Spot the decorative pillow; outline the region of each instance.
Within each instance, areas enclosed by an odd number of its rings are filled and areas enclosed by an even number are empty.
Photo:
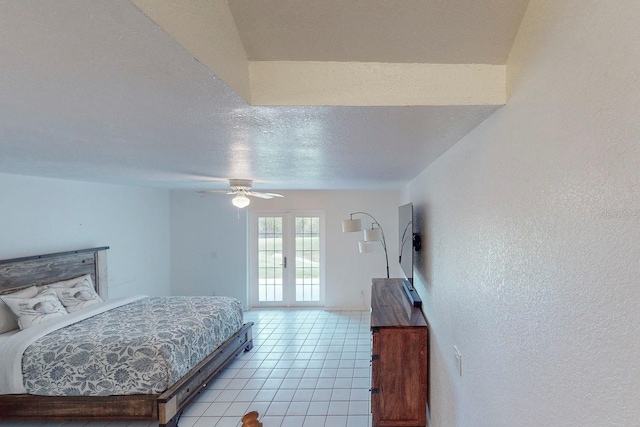
[[[41,290],[47,289],[55,287],[56,288],[71,288],[82,283],[86,283],[93,288],[93,284],[90,273],[85,275],[81,276],[70,279],[49,284],[38,287]]]
[[[16,318],[10,308],[0,299],[0,334],[19,328]],[[30,298],[35,297],[38,293],[37,289],[34,285],[16,292],[5,294],[3,296],[7,297]]]
[[[25,329],[68,314],[59,300],[54,290],[44,290],[36,296],[32,298],[24,298],[5,296],[0,297],[18,318],[18,324],[21,329]]]
[[[102,298],[97,294],[93,288],[93,285],[85,280],[71,288],[52,287],[49,289],[56,293],[60,301],[65,308],[67,312],[71,313],[77,311],[95,304],[103,302]]]

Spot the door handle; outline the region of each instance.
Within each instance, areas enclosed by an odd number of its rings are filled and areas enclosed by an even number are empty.
[[[287,258],[285,257],[283,257],[283,263],[281,265],[283,268],[287,268]]]

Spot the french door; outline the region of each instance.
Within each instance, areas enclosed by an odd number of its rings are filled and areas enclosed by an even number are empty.
[[[324,302],[323,276],[324,249],[323,236],[324,222],[323,213],[318,211],[278,212],[252,211],[250,217],[250,298],[252,307],[297,307],[322,306]]]

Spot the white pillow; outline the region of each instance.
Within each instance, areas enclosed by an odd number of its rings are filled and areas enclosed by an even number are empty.
[[[95,304],[103,302],[102,298],[96,293],[89,279],[89,283],[85,280],[71,288],[65,287],[52,287],[48,289],[54,291],[67,312],[71,313],[77,311]]]
[[[0,334],[19,328],[16,318],[10,308],[0,299]],[[9,297],[30,298],[35,297],[38,293],[37,289],[34,285],[19,291],[6,294],[2,295]]]
[[[5,296],[0,297],[18,318],[18,324],[21,329],[25,329],[68,314],[59,300],[54,290],[44,290],[36,296],[32,298],[24,298]]]

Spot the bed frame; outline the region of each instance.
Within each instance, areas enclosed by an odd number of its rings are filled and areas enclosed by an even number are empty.
[[[244,351],[248,351],[253,347],[252,330],[253,322],[245,323],[238,332],[207,357],[169,389],[161,394],[106,396],[102,397],[84,396],[43,396],[23,394],[19,395],[0,395],[0,420],[49,420],[62,421],[85,420],[158,420],[161,426],[173,427],[178,425],[178,421],[182,413],[208,385],[214,377]],[[32,285],[46,284],[90,273],[98,293],[106,300],[107,292],[106,246],[88,249],[57,253],[0,261],[0,294]]]

